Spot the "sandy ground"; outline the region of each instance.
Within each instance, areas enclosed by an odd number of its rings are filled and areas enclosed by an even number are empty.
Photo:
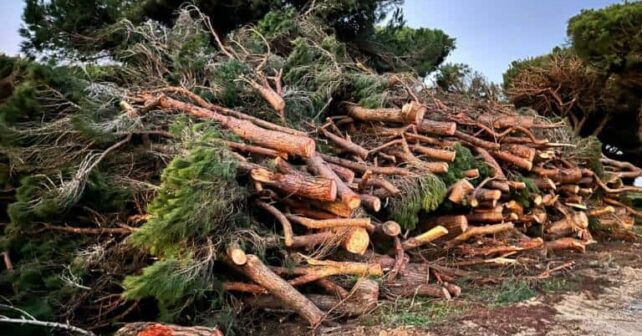
[[[545,294],[520,303],[494,308],[478,306],[443,322],[423,328],[413,327],[388,328],[377,326],[362,326],[350,324],[320,329],[313,333],[305,332],[301,329],[295,331],[283,326],[280,331],[289,336],[306,334],[348,336],[512,336],[642,336],[642,243],[619,243],[610,245],[602,245],[599,249],[578,257],[577,264],[573,271],[565,276],[574,279],[578,286],[571,291],[563,293]],[[282,335],[273,329],[269,336]]]

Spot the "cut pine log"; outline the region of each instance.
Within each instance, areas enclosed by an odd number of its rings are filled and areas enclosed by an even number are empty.
[[[468,195],[474,190],[474,186],[466,179],[461,179],[452,186],[449,194],[448,199],[452,202],[456,204],[461,204],[463,200],[465,200]]]
[[[551,237],[557,238],[565,236],[570,234],[576,231],[583,230],[587,229],[589,223],[588,218],[585,212],[580,211],[573,213],[569,216],[555,222],[554,222],[549,226],[545,228],[545,233]]]
[[[254,255],[247,255],[247,261],[245,265],[235,267],[257,284],[263,287],[271,294],[285,305],[294,311],[302,317],[312,326],[318,325],[324,319],[325,314],[307,298],[295,289],[295,288],[273,272],[261,262],[259,258]]]
[[[410,153],[402,150],[398,150],[394,149],[387,152],[400,160],[418,168],[422,169],[434,174],[444,173],[448,172],[448,164],[444,162],[429,162],[423,161],[419,159]]]
[[[229,141],[224,141],[224,144],[231,149],[237,151],[254,154],[263,155],[263,156],[286,159],[288,158],[288,154],[271,149],[240,143]]]
[[[365,314],[373,310],[377,306],[379,294],[379,285],[375,281],[368,279],[360,278],[355,284],[349,295],[345,299],[335,296],[312,294],[306,295],[316,306],[335,315],[355,317]],[[290,308],[281,304],[279,301],[268,295],[262,296],[253,296],[244,299],[244,302],[251,307],[264,309],[283,310],[288,311]]]
[[[264,185],[278,189],[288,194],[300,196],[305,198],[333,202],[337,197],[337,185],[335,180],[329,178],[308,176],[301,174],[282,174],[270,171],[266,169],[258,168],[250,170],[250,175],[252,179]]]
[[[276,208],[271,205],[257,199],[256,204],[268,212],[276,218],[282,226],[284,239],[284,243],[286,247],[291,247],[293,244],[293,236],[294,236],[291,224],[284,214]]]
[[[482,114],[484,115],[479,116],[478,121],[484,124],[493,128],[509,128],[515,126],[519,126],[526,129],[532,128],[537,126],[539,126],[535,124],[535,118],[530,116],[508,115]]]
[[[575,184],[579,182],[582,178],[582,172],[580,168],[568,168],[570,169],[554,168],[549,169],[538,167],[534,167],[533,171],[540,176],[544,177],[549,178],[557,183],[562,184]]]
[[[314,154],[309,157],[307,161],[309,168],[315,175],[334,180],[336,184],[337,194],[343,204],[344,203],[349,209],[355,209],[359,207],[361,202],[359,195],[352,191],[343,180],[339,178],[337,174],[328,166],[321,156]]]
[[[535,158],[536,154],[536,150],[534,148],[523,145],[515,144],[506,144],[501,146],[503,150],[528,161],[532,163]]]
[[[467,231],[461,234],[449,242],[449,246],[454,246],[458,244],[462,243],[473,237],[485,235],[495,234],[508,231],[514,229],[514,224],[510,222],[506,223],[484,226],[469,226]]]
[[[360,194],[361,200],[361,204],[368,210],[376,213],[380,211],[381,207],[381,202],[380,198],[377,197],[372,195],[366,194]]]
[[[376,233],[384,235],[390,237],[396,237],[401,234],[401,227],[397,222],[393,221],[386,221],[386,222],[374,225],[374,229],[373,233]]]
[[[179,110],[201,119],[212,120],[219,122],[222,126],[228,129],[241,138],[252,143],[278,151],[307,158],[311,156],[315,151],[315,143],[313,139],[305,137],[262,128],[247,120],[238,119],[230,116],[226,116],[207,109],[173,99],[163,95],[158,99],[159,107],[166,109]]]
[[[286,215],[287,219],[293,222],[304,226],[311,229],[326,229],[340,227],[354,227],[367,228],[372,226],[370,218],[341,218],[320,220],[312,219],[290,214]]]
[[[496,150],[491,152],[492,155],[501,160],[523,169],[530,171],[533,165],[532,161],[526,159],[508,152],[500,150]]]
[[[475,179],[479,177],[480,176],[479,169],[475,168],[476,169],[469,169],[465,171],[464,172],[464,176],[467,178],[471,179]]]
[[[439,267],[418,263],[408,263],[403,268],[394,281],[385,283],[385,289],[384,294],[390,294],[394,296],[405,297],[425,297],[444,298],[449,299],[461,295],[461,288],[453,284],[445,283],[442,285],[427,282],[431,277],[431,270],[442,269]]]
[[[546,242],[545,247],[550,251],[555,251],[570,250],[575,251],[583,254],[586,250],[585,242],[577,239],[566,237],[567,238],[562,238],[555,240]]]
[[[442,226],[437,226],[417,236],[408,239],[402,242],[402,246],[404,250],[407,250],[419,247],[425,245],[438,239],[439,238],[448,234],[448,230]]]
[[[240,248],[238,244],[234,243],[234,244],[229,245],[227,249],[227,255],[231,262],[236,265],[239,266],[245,265],[247,261],[247,256],[244,251]]]
[[[424,230],[428,230],[438,226],[443,226],[449,233],[438,240],[439,241],[448,240],[452,239],[457,236],[464,232],[468,229],[468,221],[465,215],[450,215],[448,216],[443,216],[433,217],[419,224],[419,228]]]
[[[497,143],[491,142],[469,135],[466,133],[457,130],[454,132],[454,136],[476,147],[488,150],[498,150],[501,146]]]
[[[426,157],[437,160],[450,162],[454,161],[456,153],[453,151],[438,149],[427,147],[420,145],[410,145],[410,149],[417,153]]]
[[[453,136],[457,130],[457,124],[453,122],[442,122],[425,119],[420,123],[418,125],[418,131],[425,133],[429,133],[438,135],[449,136]]]
[[[412,174],[408,169],[396,167],[381,167],[353,161],[332,156],[320,153],[319,155],[327,162],[342,166],[353,170],[360,173],[365,173],[366,171],[370,171],[375,174],[390,175],[407,176]]]
[[[343,241],[343,245],[345,250],[351,253],[359,255],[363,255],[367,250],[369,246],[370,242],[370,237],[367,230],[368,229],[356,227],[358,228],[350,228]]]
[[[485,247],[481,247],[473,248],[465,246],[461,246],[460,249],[462,254],[473,257],[478,256],[485,256],[485,257],[497,255],[503,255],[509,253],[511,253],[528,250],[538,249],[544,246],[544,241],[540,238],[536,238],[530,240],[518,242],[517,244],[513,245],[508,245]]]
[[[354,183],[353,182],[355,178],[355,172],[349,169],[332,163],[327,163],[328,165],[335,173],[337,175],[345,182],[348,184]]]
[[[587,214],[590,217],[600,217],[608,214],[612,214],[615,212],[615,208],[612,206],[606,206],[604,207],[598,208],[590,210]]]
[[[371,109],[365,108],[352,104],[346,104],[346,109],[349,116],[357,120],[364,121],[372,121],[387,122],[405,124],[419,124],[423,117],[426,111],[425,107],[419,104],[413,102],[404,105],[401,109],[397,108],[385,108]]]
[[[339,201],[333,202],[311,202],[312,205],[317,208],[333,214],[340,217],[345,218],[351,217],[354,212],[354,210],[344,203]]]
[[[367,158],[369,151],[361,146],[341,137],[334,134],[330,132],[323,128],[319,128],[322,135],[337,145],[341,149],[351,153],[355,154],[363,159]]]
[[[504,215],[500,212],[480,212],[476,211],[466,215],[468,222],[479,223],[496,223],[504,221]]]
[[[169,324],[163,324],[155,322],[132,322],[126,324],[117,330],[114,336],[223,336],[222,332],[216,328],[195,326],[187,327]]]
[[[506,180],[506,176],[498,163],[486,149],[478,147],[474,149],[485,162],[493,171],[493,175],[496,179],[501,181]]]

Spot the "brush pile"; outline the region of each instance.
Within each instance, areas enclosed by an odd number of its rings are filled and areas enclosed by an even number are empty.
[[[439,93],[410,74],[377,74],[348,56],[344,46],[302,17],[282,12],[283,23],[276,32],[261,25],[232,32],[225,44],[207,29],[207,20],[194,9],[185,9],[173,29],[157,27],[152,23],[125,27],[134,41],[123,55],[123,69],[81,82],[79,100],[51,85],[39,87],[33,98],[46,107],[37,118],[19,118],[5,126],[14,137],[2,149],[12,173],[24,176],[9,207],[11,222],[5,229],[5,267],[16,275],[37,264],[25,255],[24,246],[39,244],[33,255],[44,249],[42,232],[48,232],[50,244],[61,244],[46,271],[65,281],[55,289],[61,295],[56,318],[100,329],[125,321],[157,318],[182,324],[225,323],[212,317],[253,308],[295,312],[312,327],[333,316],[358,316],[375,309],[380,299],[410,296],[425,296],[448,299],[459,296],[460,267],[485,264],[514,264],[561,251],[584,252],[596,229],[626,239],[639,212],[629,206],[623,195],[642,191],[623,183],[642,174],[638,167],[601,157],[601,146],[595,138],[576,139],[563,121],[554,122],[499,103]],[[136,335],[148,328],[181,330],[182,334],[215,334],[215,329],[134,323],[122,328],[117,335]],[[214,38],[218,49],[200,41]]]

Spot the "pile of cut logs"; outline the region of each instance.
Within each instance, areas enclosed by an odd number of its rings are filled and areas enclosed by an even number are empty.
[[[260,210],[261,222],[277,224],[279,236],[264,238],[269,247],[285,247],[291,267],[269,265],[233,244],[228,247],[226,263],[245,280],[225,283],[224,288],[238,296],[250,307],[295,312],[312,326],[322,323],[329,315],[354,316],[363,314],[375,308],[380,297],[425,296],[449,299],[460,295],[461,289],[453,282],[467,272],[461,268],[472,265],[516,263],[519,254],[536,253],[544,257],[547,251],[583,251],[594,241],[589,230],[589,221],[608,231],[625,235],[641,213],[617,200],[620,193],[642,191],[639,187],[624,185],[622,181],[642,175],[642,170],[630,164],[603,158],[604,172],[593,172],[585,162],[564,158],[562,149],[573,145],[552,142],[542,136],[547,130],[562,127],[531,116],[487,112],[474,117],[461,113],[430,111],[426,105],[413,101],[398,108],[370,109],[347,103],[343,105],[344,112],[328,119],[324,125],[306,131],[289,128],[209,103],[185,90],[175,90],[161,95],[143,94],[129,106],[139,106],[139,111],[152,108],[183,113],[202,119],[213,120],[245,141],[225,143],[238,157],[240,174],[247,176],[255,192],[253,202]],[[427,174],[443,175],[456,158],[455,143],[465,146],[489,167],[492,176],[482,178],[477,169],[466,170],[463,178],[449,187],[445,202],[456,204],[452,213],[423,215],[415,230],[408,231],[385,216],[390,199],[405,196],[399,184]],[[528,188],[522,177],[530,179],[540,192],[531,192],[528,207],[512,198],[513,192]],[[455,263],[435,262],[445,255],[456,256]],[[322,142],[324,154],[318,151]]]

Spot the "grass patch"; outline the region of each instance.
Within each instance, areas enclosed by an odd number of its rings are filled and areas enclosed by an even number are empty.
[[[499,285],[485,286],[476,288],[472,287],[468,288],[468,291],[464,290],[464,295],[468,296],[470,300],[484,303],[491,307],[499,307],[527,300],[537,295],[537,291],[533,287],[529,281],[516,278],[510,278],[505,280]]]
[[[385,303],[374,312],[365,317],[362,323],[366,325],[379,325],[388,327],[407,326],[425,326],[441,322],[454,316],[462,313],[464,309],[460,302],[417,298],[413,300],[409,299],[401,299],[393,302]]]
[[[549,278],[545,280],[538,282],[537,285],[538,290],[544,293],[555,293],[564,292],[572,290],[576,288],[576,284],[572,282],[565,278],[560,278],[555,277],[553,278]]]

